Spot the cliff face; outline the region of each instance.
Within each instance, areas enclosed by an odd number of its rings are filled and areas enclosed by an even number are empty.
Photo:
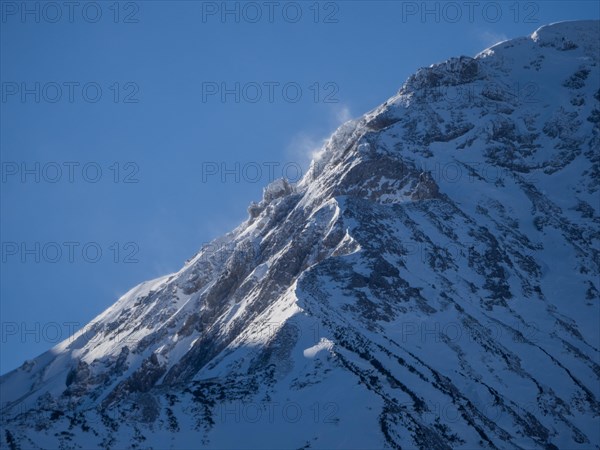
[[[336,130],[304,179],[294,186],[281,179],[266,188],[263,200],[250,206],[248,220],[198,253],[179,272],[136,286],[73,338],[1,378],[2,445],[26,448],[165,447],[250,448],[600,448],[599,280],[600,170],[599,139],[600,107],[599,22],[563,22],[540,28],[531,36],[501,43],[472,58],[460,57],[417,71],[387,103]]]

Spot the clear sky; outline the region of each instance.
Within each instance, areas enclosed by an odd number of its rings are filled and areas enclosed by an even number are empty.
[[[175,271],[204,244],[245,220],[249,202],[260,199],[263,186],[281,175],[296,180],[321,141],[343,121],[364,113],[391,97],[414,70],[459,55],[473,56],[497,41],[529,34],[541,25],[557,21],[600,18],[597,1],[418,2],[382,1],[298,2],[201,2],[187,1],[91,2],[19,2],[0,1],[1,155],[1,332],[0,373],[4,373],[46,350],[95,317],[136,283]]]

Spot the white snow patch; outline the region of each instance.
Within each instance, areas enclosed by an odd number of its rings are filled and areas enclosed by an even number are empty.
[[[314,359],[317,355],[319,353],[324,350],[328,351],[333,348],[333,342],[326,338],[321,338],[321,340],[315,345],[304,350],[303,353],[304,357],[308,359]]]

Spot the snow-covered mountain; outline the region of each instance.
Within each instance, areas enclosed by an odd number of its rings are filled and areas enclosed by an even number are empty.
[[[356,120],[344,124],[332,135],[308,173],[296,186],[280,179],[265,188],[262,201],[250,205],[248,221],[200,251],[179,272],[136,286],[77,335],[0,379],[2,448],[241,448],[600,449],[600,261],[599,256],[600,190],[600,22],[578,21],[543,26],[530,36],[500,43],[474,57],[455,58],[417,71],[390,100]]]

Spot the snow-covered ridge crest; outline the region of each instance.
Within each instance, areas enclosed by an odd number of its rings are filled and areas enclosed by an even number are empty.
[[[598,21],[590,20],[586,21],[569,21],[559,22],[540,27],[531,36],[532,40],[542,46],[550,46],[563,51],[573,50],[581,46],[590,56],[598,58],[597,44],[600,39],[600,26]]]

